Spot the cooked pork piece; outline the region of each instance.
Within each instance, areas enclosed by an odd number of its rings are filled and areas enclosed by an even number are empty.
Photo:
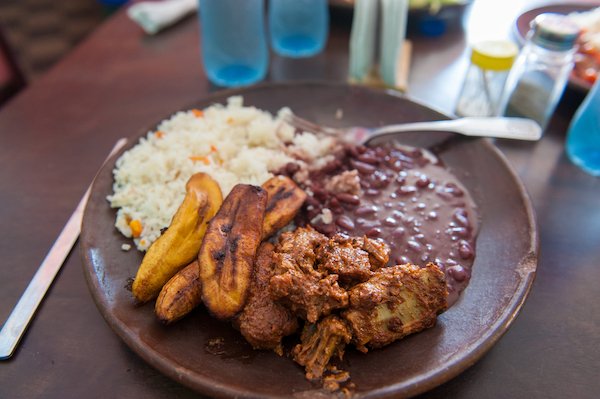
[[[307,379],[312,380],[321,378],[326,367],[331,359],[336,355],[340,360],[343,355],[345,346],[350,342],[351,338],[350,330],[344,321],[335,315],[330,315],[315,324],[306,323],[301,336],[301,343],[297,345],[293,350],[294,361],[305,367]]]
[[[312,323],[316,322],[321,317],[329,314],[336,309],[345,308],[348,304],[348,293],[338,285],[338,275],[334,274],[328,275],[317,270],[316,265],[318,248],[327,242],[327,238],[310,227],[305,228],[299,228],[294,231],[282,234],[273,257],[274,263],[274,275],[270,280],[270,290],[272,297],[289,308],[297,315]]]
[[[379,348],[404,337],[409,334],[417,332],[435,325],[437,315],[446,309],[447,305],[446,301],[448,293],[443,272],[435,265],[431,263],[424,268],[408,264],[378,269],[369,280],[353,287],[350,291],[350,305],[348,310],[343,311],[341,315],[350,325],[352,332],[352,341],[359,350],[367,353],[367,346],[371,348]]]
[[[324,273],[338,274],[342,282],[349,283],[354,281],[361,282],[368,280],[371,275],[371,266],[369,262],[369,254],[363,250],[351,239],[344,239],[342,235],[340,240],[332,239],[320,247],[317,254],[320,261],[318,269]]]
[[[357,195],[361,193],[360,178],[357,170],[351,170],[349,171],[345,171],[337,175],[332,176],[330,180],[326,182],[325,189],[328,191],[336,194],[341,193],[347,193]]]
[[[372,270],[374,270],[386,266],[389,260],[391,250],[383,241],[362,237],[362,244],[361,248],[369,254],[369,258]]]
[[[290,310],[272,299],[269,292],[269,281],[273,274],[273,264],[272,260],[274,247],[272,243],[264,242],[259,248],[254,267],[254,274],[247,302],[242,312],[234,322],[248,342],[256,349],[272,349],[278,354],[282,355],[281,339],[285,336],[292,334],[298,329],[297,319]]]
[[[389,259],[389,247],[383,242],[370,239],[366,237],[351,237],[341,234],[336,234],[326,243],[318,248],[317,255],[319,271],[336,274],[340,275],[340,280],[345,283],[356,283],[365,281],[369,279],[371,275],[371,271],[379,268],[385,265]]]

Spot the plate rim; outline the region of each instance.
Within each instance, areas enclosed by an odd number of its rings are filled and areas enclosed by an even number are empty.
[[[516,267],[521,277],[510,300],[494,322],[466,351],[460,351],[459,355],[450,357],[441,365],[412,379],[363,392],[357,392],[356,397],[373,398],[397,396],[412,396],[426,392],[452,379],[473,365],[486,354],[508,330],[520,312],[531,290],[539,259],[539,237],[534,207],[525,186],[504,155],[489,139],[479,139],[501,162],[514,182],[527,217],[530,244],[526,254]],[[87,242],[87,229],[82,228],[79,247],[86,284],[99,311],[112,330],[139,356],[148,364],[173,380],[201,393],[217,397],[227,397],[250,398],[256,397],[255,393],[224,384],[196,373],[192,375],[180,370],[176,362],[162,355],[147,345],[143,345],[135,339],[137,336],[132,329],[114,317],[105,301],[100,295],[102,288],[97,279]],[[308,80],[276,83],[266,82],[249,87],[219,90],[200,97],[191,104],[184,105],[190,107],[199,102],[211,102],[235,95],[241,95],[253,91],[310,86],[331,87],[339,89],[355,89],[404,99],[438,113],[449,120],[452,116],[396,90],[375,88],[359,85],[352,85],[341,82],[328,82]],[[151,124],[140,133],[141,129],[126,138],[132,141],[106,161],[101,170],[113,164],[123,153],[131,148],[148,130],[166,117],[185,108],[180,107],[172,113],[163,115],[159,121]],[[90,214],[89,205],[85,207],[83,219],[84,225]],[[92,187],[92,193],[96,189],[97,179],[95,177]],[[278,395],[267,395],[262,397],[275,398],[283,397]]]

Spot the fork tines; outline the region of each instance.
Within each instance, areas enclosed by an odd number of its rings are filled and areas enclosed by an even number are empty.
[[[336,135],[340,133],[337,129],[332,128],[319,125],[315,123],[309,121],[296,115],[291,112],[284,114],[284,120],[288,123],[294,127],[303,131],[309,132],[317,134]]]

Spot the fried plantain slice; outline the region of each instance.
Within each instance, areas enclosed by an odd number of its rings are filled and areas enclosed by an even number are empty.
[[[222,195],[218,183],[205,173],[198,173],[191,176],[186,185],[186,194],[182,203],[176,212],[167,231],[155,241],[147,251],[137,272],[132,288],[133,295],[138,302],[144,303],[156,297],[166,282],[180,270],[195,259],[199,250],[209,221],[217,212],[222,202]]]
[[[162,323],[169,324],[179,320],[190,312],[202,302],[201,294],[202,292],[199,277],[199,267],[197,261],[194,261],[174,275],[163,287],[157,299],[155,306],[155,314]]]
[[[300,209],[306,198],[306,194],[291,178],[284,176],[275,176],[265,182],[262,186],[267,192],[268,197],[265,216],[263,223],[263,240],[269,237],[293,220],[293,219]]]
[[[223,320],[231,318],[239,312],[244,306],[252,277],[255,256],[262,237],[262,226],[267,200],[267,192],[260,187],[243,184],[237,184],[226,198],[217,214],[210,222],[198,256],[198,260],[200,267],[200,278],[202,286],[202,298],[209,311],[216,317]]]

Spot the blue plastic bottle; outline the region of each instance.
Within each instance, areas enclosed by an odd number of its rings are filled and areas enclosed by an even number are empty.
[[[209,80],[217,85],[230,87],[250,85],[263,79],[267,73],[269,57],[265,31],[264,8],[264,0],[199,0],[199,9],[201,21],[202,51],[204,67]]]
[[[587,172],[596,176],[600,176],[600,79],[598,79],[585,99],[576,112],[570,125],[567,138],[566,147],[567,153],[571,161]]]
[[[269,7],[269,25],[272,49],[280,55],[297,58],[313,56],[324,49],[328,34],[329,16],[327,0],[270,0]]]

